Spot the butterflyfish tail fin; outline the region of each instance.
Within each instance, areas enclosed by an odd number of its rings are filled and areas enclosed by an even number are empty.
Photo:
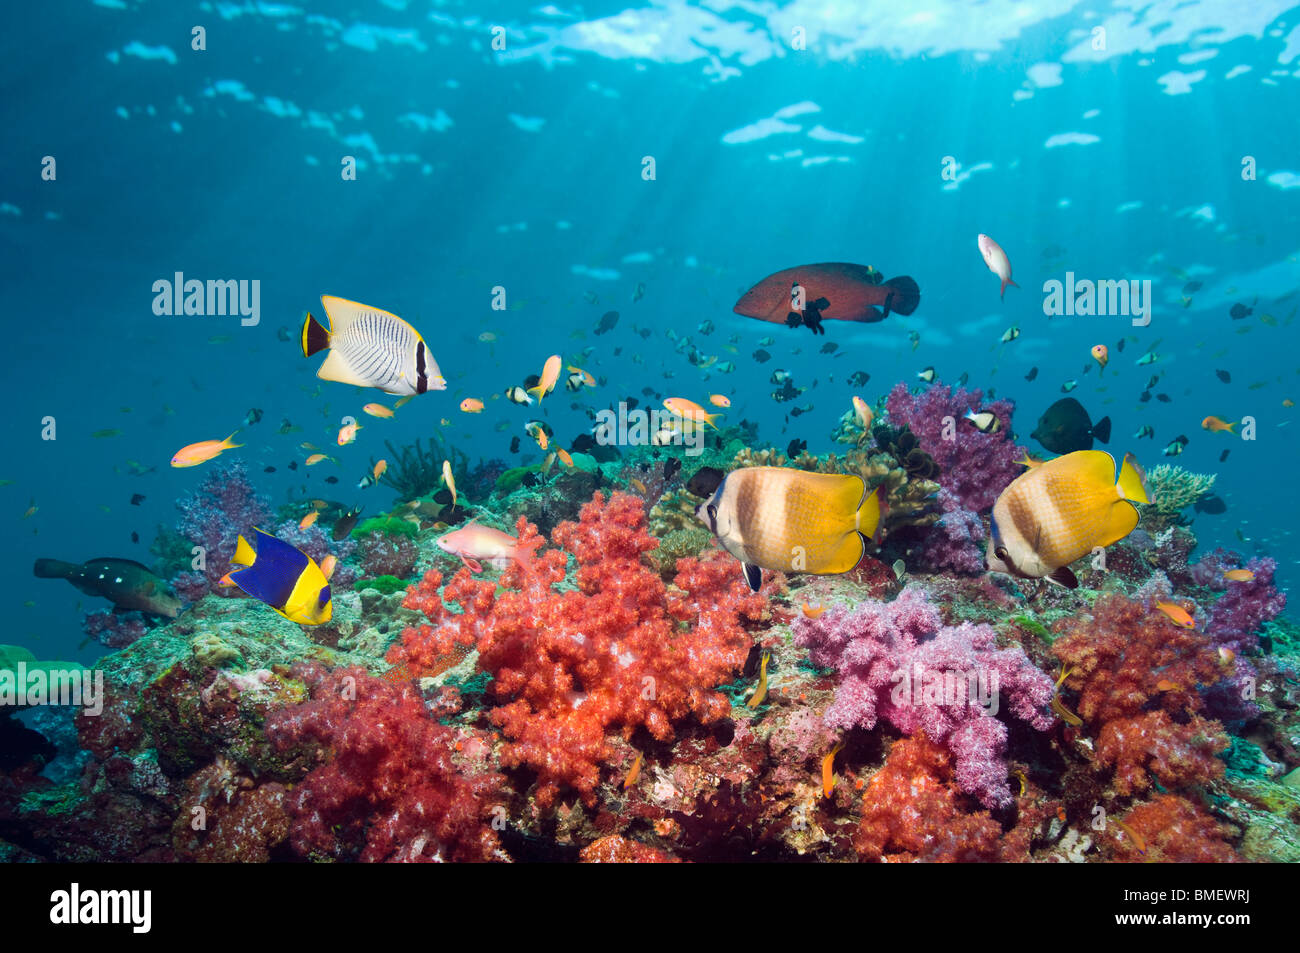
[[[867,539],[875,540],[881,525],[883,509],[882,504],[883,485],[864,495],[855,513],[855,522],[857,531]]]
[[[1125,455],[1119,471],[1117,483],[1120,492],[1124,499],[1147,504],[1151,502],[1145,479],[1145,473],[1133,454],[1129,453]]]
[[[330,341],[330,331],[319,323],[310,312],[308,312],[302,329],[301,342],[304,357],[309,357],[329,347]]]

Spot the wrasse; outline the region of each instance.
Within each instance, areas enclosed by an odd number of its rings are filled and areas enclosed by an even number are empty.
[[[770,657],[770,650],[764,649],[761,654],[760,675],[757,689],[748,701],[747,706],[752,709],[757,708],[765,699],[768,687],[767,674],[767,668]]]

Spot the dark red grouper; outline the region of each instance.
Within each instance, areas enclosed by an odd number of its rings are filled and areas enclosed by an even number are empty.
[[[913,313],[920,301],[919,287],[911,277],[901,275],[884,282],[882,274],[871,267],[850,263],[823,263],[793,267],[770,275],[749,289],[732,309],[741,315],[795,327],[805,324],[814,334],[823,333],[822,320],[840,320],[871,323],[881,321],[892,312],[907,315]],[[801,311],[793,309],[792,288],[797,285],[804,289],[804,307]]]

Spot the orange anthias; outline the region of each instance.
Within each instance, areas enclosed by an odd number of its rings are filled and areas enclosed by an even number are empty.
[[[1183,608],[1175,603],[1165,602],[1157,602],[1156,607],[1173,621],[1177,625],[1184,628],[1193,628],[1195,624],[1193,617]]]
[[[192,467],[213,459],[224,451],[242,446],[231,442],[238,431],[223,440],[210,440],[198,442],[185,446],[176,453],[171,460],[170,465],[176,468]]]

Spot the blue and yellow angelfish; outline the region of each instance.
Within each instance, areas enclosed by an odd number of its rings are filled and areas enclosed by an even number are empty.
[[[229,573],[230,580],[248,595],[265,603],[290,621],[304,625],[318,625],[330,621],[332,614],[331,590],[328,580],[318,565],[309,557],[293,546],[257,528],[254,547],[240,535],[232,563],[245,568],[233,570]]]

